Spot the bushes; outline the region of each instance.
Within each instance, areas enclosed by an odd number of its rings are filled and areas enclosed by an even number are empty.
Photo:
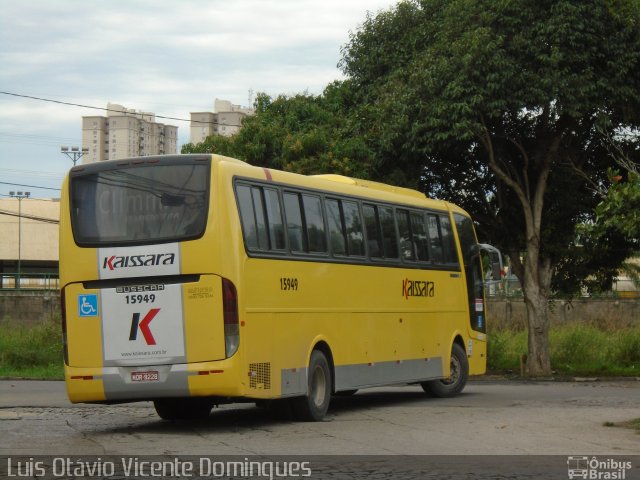
[[[20,377],[58,379],[63,379],[63,365],[62,340],[59,321],[52,321],[35,326],[18,326],[6,324],[0,325],[0,377]]]
[[[504,330],[489,333],[488,338],[488,370],[503,372],[507,371],[519,372],[520,357],[527,353],[527,339],[526,332],[522,331]]]
[[[569,324],[552,328],[550,334],[550,351],[552,368],[559,374],[576,375],[640,375],[640,325],[622,330],[608,330],[580,324]],[[488,370],[500,372],[507,371],[519,372],[521,355],[527,354],[526,331],[502,330],[488,333]]]

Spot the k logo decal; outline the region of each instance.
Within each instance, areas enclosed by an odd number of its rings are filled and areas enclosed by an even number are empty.
[[[154,308],[147,313],[140,322],[140,313],[133,313],[129,340],[133,341],[137,339],[138,329],[142,332],[144,338],[147,345],[156,345],[155,339],[149,327],[149,325],[161,309],[158,308]]]

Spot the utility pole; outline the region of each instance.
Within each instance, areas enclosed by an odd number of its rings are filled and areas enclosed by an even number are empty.
[[[71,159],[74,166],[84,155],[88,153],[89,149],[86,147],[80,148],[76,146],[69,147],[67,146],[61,146],[61,153],[65,155]]]
[[[25,192],[17,191],[19,192],[10,191],[9,196],[13,198],[17,198],[19,203],[18,220],[19,218],[19,230],[18,253],[18,259],[17,274],[15,282],[15,288],[20,289],[21,281],[21,201],[26,198],[29,198],[31,192]]]

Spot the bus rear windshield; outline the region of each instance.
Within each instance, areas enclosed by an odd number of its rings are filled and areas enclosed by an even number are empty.
[[[178,165],[157,165],[126,168],[104,169],[72,176],[70,190],[72,226],[76,243],[81,246],[131,245],[187,240],[200,237],[204,232],[208,208],[209,165],[204,164],[182,164]]]

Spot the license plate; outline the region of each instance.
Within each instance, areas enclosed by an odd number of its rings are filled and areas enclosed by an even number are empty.
[[[131,372],[131,380],[134,382],[155,382],[159,380],[159,376],[158,371],[146,371],[142,372]]]

